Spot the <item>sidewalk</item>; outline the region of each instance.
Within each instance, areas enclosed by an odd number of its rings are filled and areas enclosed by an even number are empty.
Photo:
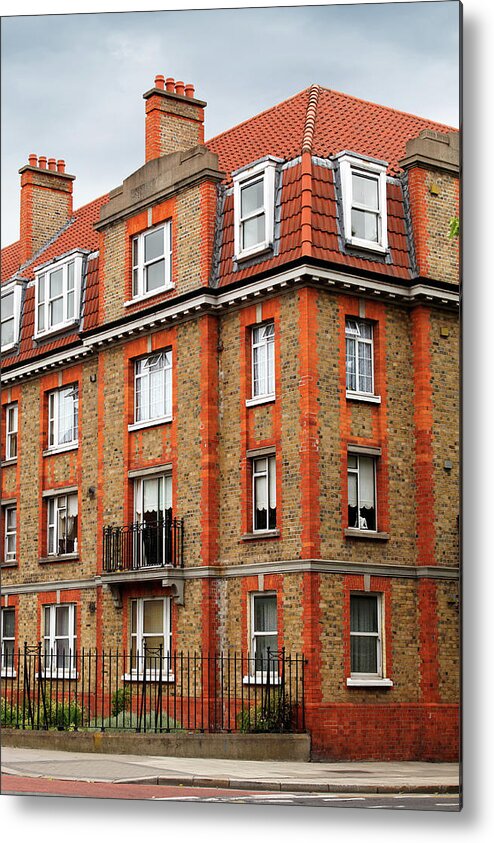
[[[4,774],[82,781],[200,786],[241,789],[275,791],[367,793],[450,793],[459,791],[459,767],[453,763],[402,762],[280,762],[240,761],[128,755],[111,755],[18,748],[1,746],[1,769]]]

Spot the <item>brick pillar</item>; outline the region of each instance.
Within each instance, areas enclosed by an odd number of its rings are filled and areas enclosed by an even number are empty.
[[[68,222],[72,215],[72,189],[75,176],[65,173],[65,164],[63,160],[47,159],[43,156],[30,155],[28,164],[19,169],[21,179],[20,241],[21,245],[21,263],[26,262],[57,232]]]
[[[432,439],[433,435],[432,382],[430,344],[430,309],[420,306],[412,311],[412,343],[415,391],[414,402],[416,500],[417,566],[435,565],[435,507]],[[435,702],[439,701],[438,679],[439,675],[438,654],[438,623],[436,585],[435,580],[424,578],[419,580],[418,591],[420,680],[421,698],[423,702]]]
[[[164,79],[161,74],[155,77],[155,86],[143,95],[146,102],[145,147],[145,162],[170,153],[187,150],[204,142],[204,109],[207,103],[194,98],[194,88],[191,84],[186,85],[171,78]]]

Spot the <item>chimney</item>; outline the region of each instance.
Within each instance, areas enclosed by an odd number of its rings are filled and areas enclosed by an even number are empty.
[[[75,176],[65,173],[65,161],[31,154],[28,159],[29,163],[23,166],[19,171],[21,178],[20,239],[21,249],[21,263],[28,261],[44,244],[52,236],[64,226],[72,216],[72,189]]]
[[[158,74],[155,78],[155,86],[143,95],[146,102],[145,150],[146,162],[170,153],[187,150],[204,142],[204,110],[206,102],[194,98],[194,87],[190,83],[186,84],[182,81],[176,81],[170,77],[166,78]]]
[[[430,129],[424,129],[418,137],[410,140],[406,143],[406,155],[399,163],[405,172],[414,243],[416,270],[419,276],[458,284],[459,262],[457,238],[449,238],[450,219],[459,214],[459,195],[460,149],[458,132],[441,133]]]

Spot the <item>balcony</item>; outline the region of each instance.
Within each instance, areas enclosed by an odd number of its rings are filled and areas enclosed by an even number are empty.
[[[183,519],[168,517],[157,521],[137,522],[122,526],[109,525],[103,528],[103,570],[105,574],[133,573],[157,569],[183,568]]]

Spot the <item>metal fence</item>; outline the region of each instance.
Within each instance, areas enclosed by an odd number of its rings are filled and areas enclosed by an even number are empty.
[[[10,653],[9,664],[2,665],[1,724],[5,727],[36,730],[124,730],[159,733],[181,731],[208,732],[300,732],[305,730],[304,679],[306,661],[302,655],[288,656],[284,650],[266,653],[265,658],[256,660],[243,653],[164,652],[160,649],[148,648],[141,652],[85,650],[62,654],[48,653],[39,645]]]

